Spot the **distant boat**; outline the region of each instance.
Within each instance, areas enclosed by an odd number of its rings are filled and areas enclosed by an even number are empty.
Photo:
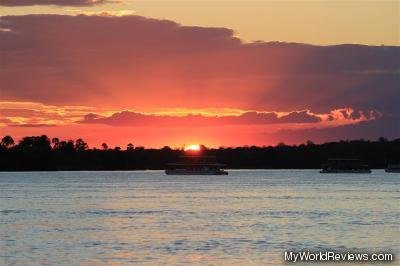
[[[392,173],[400,173],[400,164],[389,164],[385,170],[385,172]]]
[[[179,162],[167,164],[165,172],[168,175],[228,175],[228,172],[221,169],[225,166],[224,164],[216,163],[214,156],[192,155],[190,156],[182,156]]]
[[[321,169],[320,173],[371,173],[371,171],[368,165],[364,164],[363,165],[359,159],[347,159],[340,158],[336,159],[328,159],[328,163],[324,165],[322,171]]]

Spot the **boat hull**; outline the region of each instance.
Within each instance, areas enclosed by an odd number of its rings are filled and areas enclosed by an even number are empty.
[[[355,170],[357,169],[352,170],[348,170],[334,169],[329,170],[323,169],[325,170],[321,170],[320,173],[342,173],[347,174],[345,173],[358,174],[366,174],[371,173],[371,170],[367,169],[363,169]]]
[[[168,169],[164,172],[168,175],[228,175],[228,172],[227,172],[223,170],[196,170],[178,169]]]
[[[385,169],[385,172],[390,173],[400,173],[400,169]]]

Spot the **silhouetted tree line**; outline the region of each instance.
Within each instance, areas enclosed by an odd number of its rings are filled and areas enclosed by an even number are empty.
[[[159,149],[146,149],[142,147],[136,147],[130,142],[124,150],[119,147],[111,148],[105,143],[101,144],[101,149],[90,149],[83,139],[61,141],[57,138],[49,139],[46,135],[25,137],[16,144],[11,136],[3,137],[0,144],[0,171],[30,171],[53,170],[131,170],[154,169],[164,169],[166,163],[175,162],[186,152],[181,149],[173,149],[166,147]],[[238,169],[263,169],[267,168],[278,169],[296,169],[319,168],[325,163],[328,158],[360,158],[372,168],[385,168],[388,163],[400,163],[400,139],[390,140],[381,137],[378,141],[361,140],[343,141],[318,144],[309,141],[305,144],[289,146],[282,143],[276,146],[260,147],[252,146],[248,147],[207,149],[203,145],[203,154],[216,156],[219,162],[227,164],[227,168]]]

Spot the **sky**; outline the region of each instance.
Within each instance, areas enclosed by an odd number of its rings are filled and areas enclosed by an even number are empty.
[[[1,12],[0,28],[0,135],[11,135],[16,139],[26,136],[43,134],[64,139],[84,138],[91,147],[99,147],[102,142],[124,148],[128,142],[137,146],[156,147],[168,146],[177,147],[194,144],[203,144],[210,147],[253,145],[274,145],[278,143],[297,144],[312,140],[317,143],[345,139],[375,139],[379,137],[400,138],[400,47],[400,1],[185,1],[73,0],[0,0]]]

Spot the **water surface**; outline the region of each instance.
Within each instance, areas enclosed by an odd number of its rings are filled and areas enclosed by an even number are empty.
[[[389,174],[377,169],[371,174],[346,174],[340,175],[320,174],[315,170],[236,170],[225,176],[166,176],[162,171],[58,172],[40,172],[0,173],[0,265],[139,265],[143,264],[160,265],[168,264],[195,265],[284,265],[283,252],[287,250],[342,250],[393,251],[399,255],[400,221],[400,174]]]

